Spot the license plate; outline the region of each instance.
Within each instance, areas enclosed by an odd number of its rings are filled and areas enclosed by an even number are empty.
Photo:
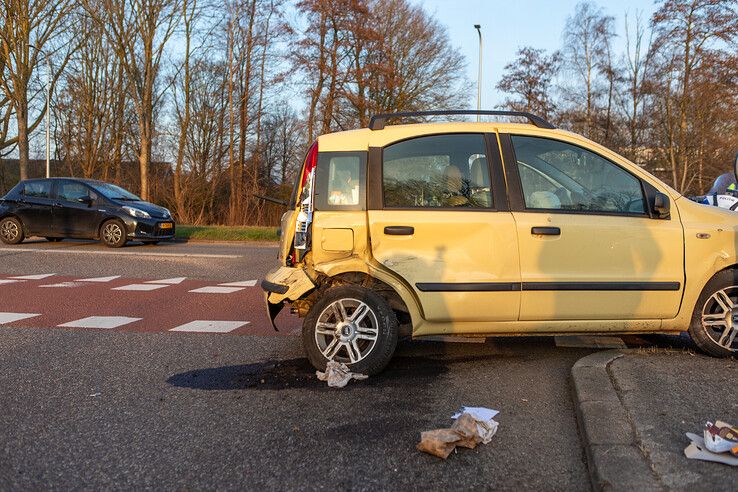
[[[173,228],[173,224],[171,223],[162,223],[161,225],[160,223],[160,228],[163,229],[171,229]]]

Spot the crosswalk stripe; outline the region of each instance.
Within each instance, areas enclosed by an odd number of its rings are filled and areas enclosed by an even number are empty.
[[[62,282],[60,283],[52,284],[48,284],[39,286],[39,287],[44,288],[66,288],[79,287],[84,285],[76,282]]]
[[[159,284],[174,285],[179,284],[184,281],[188,277],[178,277],[176,278],[172,278],[160,280],[153,280],[145,282],[143,283],[150,284]]]
[[[195,293],[200,293],[223,294],[227,294],[232,293],[243,290],[245,289],[241,287],[235,287],[213,286],[209,286],[207,287],[203,287],[196,289],[191,290],[188,292]]]
[[[217,284],[220,286],[233,287],[251,287],[255,286],[257,281],[255,280],[246,280],[248,281],[243,281]]]
[[[53,273],[51,274],[43,274],[33,275],[15,276],[9,277],[10,279],[23,280],[40,280],[56,275]]]
[[[17,283],[23,282],[23,280],[9,279],[0,279],[0,284],[4,284]]]
[[[136,318],[121,316],[93,316],[81,319],[58,325],[59,327],[82,328],[112,329],[141,320],[143,318]]]
[[[116,276],[100,277],[88,278],[78,279],[75,281],[86,282],[90,282],[103,283],[112,281],[121,277],[118,275]]]
[[[250,323],[247,321],[219,321],[197,320],[175,327],[168,331],[185,332],[218,333],[227,333]]]
[[[156,290],[162,288],[168,287],[168,285],[148,284],[132,284],[113,288],[110,290],[127,291],[151,291]]]
[[[24,313],[18,313],[0,312],[0,324],[4,324],[11,323],[25,319],[40,316],[40,314]]]

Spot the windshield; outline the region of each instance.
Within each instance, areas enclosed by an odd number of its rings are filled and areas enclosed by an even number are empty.
[[[135,195],[120,187],[109,183],[96,183],[92,186],[108,199],[130,201],[141,201],[141,199]]]

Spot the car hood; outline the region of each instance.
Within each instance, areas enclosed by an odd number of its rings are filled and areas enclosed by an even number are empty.
[[[127,201],[115,200],[115,203],[121,206],[126,206],[138,209],[147,212],[152,218],[165,219],[172,219],[167,209],[151,203],[143,201]]]

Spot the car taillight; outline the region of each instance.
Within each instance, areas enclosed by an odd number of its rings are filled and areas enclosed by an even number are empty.
[[[310,226],[312,222],[314,194],[315,178],[318,156],[318,143],[316,140],[309,149],[306,159],[301,178],[301,190],[299,200],[299,210],[297,218],[294,243],[296,255],[296,261],[301,261],[303,256],[309,249],[309,236]]]

